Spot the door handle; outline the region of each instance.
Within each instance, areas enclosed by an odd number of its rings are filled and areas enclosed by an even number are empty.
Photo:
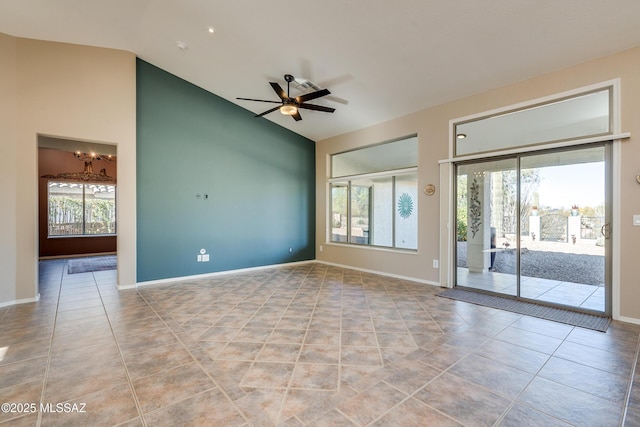
[[[601,233],[604,237],[605,239],[609,239],[611,236],[611,224],[609,223],[605,223],[601,228]]]

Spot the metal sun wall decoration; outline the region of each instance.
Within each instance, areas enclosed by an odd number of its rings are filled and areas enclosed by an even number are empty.
[[[413,209],[413,202],[411,197],[408,193],[403,193],[399,198],[397,203],[399,215],[403,218],[406,219],[411,216]]]
[[[470,229],[472,233],[472,238],[475,238],[476,233],[479,231],[479,228],[482,223],[480,220],[481,216],[481,203],[479,199],[479,186],[476,178],[474,178],[472,183],[470,187],[469,206]]]

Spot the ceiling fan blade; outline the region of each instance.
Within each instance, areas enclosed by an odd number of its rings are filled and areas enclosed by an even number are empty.
[[[330,94],[331,92],[327,89],[323,89],[307,94],[306,94],[296,97],[296,101],[300,103],[301,103],[322,97]]]
[[[281,104],[283,102],[279,101],[265,100],[259,99],[245,98],[241,98],[239,97],[235,99],[242,100],[253,101],[264,102]]]
[[[298,110],[296,113],[291,116],[295,121],[299,121],[303,119],[302,118]]]
[[[327,107],[318,105],[310,104],[300,104],[296,107],[300,108],[312,110],[325,112],[332,113],[335,111],[335,108]]]
[[[275,82],[270,82],[270,84],[273,89],[279,97],[283,100],[287,100],[288,98],[288,96],[287,95],[279,84]]]
[[[275,111],[279,109],[281,107],[279,106],[278,106],[256,115],[255,117],[260,117]]]

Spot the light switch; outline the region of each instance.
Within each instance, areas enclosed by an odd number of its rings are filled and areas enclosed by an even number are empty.
[[[636,226],[640,226],[640,215],[635,214],[634,216],[633,214],[633,225]]]

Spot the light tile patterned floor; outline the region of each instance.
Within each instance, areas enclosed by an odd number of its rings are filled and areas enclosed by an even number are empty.
[[[605,311],[605,287],[532,277],[522,276],[521,281],[521,296],[528,299],[601,312]],[[516,275],[495,272],[475,273],[470,273],[467,268],[457,268],[457,284],[461,286],[514,296],[517,294]]]
[[[41,300],[37,303],[0,308],[0,402],[29,403],[86,403],[85,413],[0,413],[0,422],[13,426],[54,425],[193,426],[453,426],[457,425],[480,426],[566,425],[593,426],[640,425],[640,380],[633,373],[640,370],[637,358],[640,326],[614,322],[606,334],[437,297],[437,287],[313,263],[118,292],[114,289],[115,271],[67,275],[64,260],[41,262]]]

